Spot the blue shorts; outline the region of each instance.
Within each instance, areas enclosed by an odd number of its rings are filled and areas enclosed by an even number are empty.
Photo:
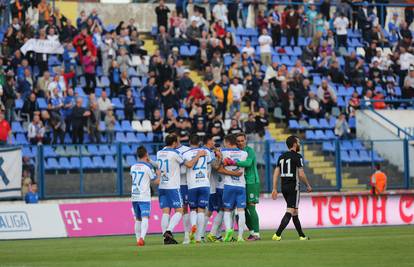
[[[183,205],[187,205],[189,204],[188,199],[188,186],[186,185],[181,185],[180,187],[180,191],[183,202]]]
[[[215,196],[216,195],[217,211],[219,211],[224,208],[223,199],[223,191],[225,190],[217,188],[216,187],[216,192]]]
[[[149,202],[133,201],[132,204],[135,216],[136,219],[140,219],[143,217],[149,217],[150,215],[151,206],[151,202]]]
[[[183,203],[180,191],[179,189],[159,189],[159,204],[161,209],[166,208],[174,208],[174,209],[183,207]]]
[[[208,209],[210,212],[217,211],[218,211],[218,209],[216,193],[212,193],[211,195],[210,193],[209,200]]]
[[[208,187],[201,187],[197,188],[189,189],[188,192],[189,204],[191,209],[199,208],[203,208],[204,209],[208,206],[210,194],[210,188]]]
[[[244,187],[232,186],[228,185],[224,185],[223,198],[223,202],[224,208],[229,209],[242,208],[246,208],[246,191]]]

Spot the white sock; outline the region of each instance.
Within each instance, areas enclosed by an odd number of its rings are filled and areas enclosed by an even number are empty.
[[[183,215],[183,219],[184,233],[184,238],[185,240],[189,239],[189,233],[191,229],[190,219],[190,215],[187,213]]]
[[[190,214],[190,218],[191,226],[193,226],[197,225],[197,211],[195,210],[191,210]]]
[[[138,241],[141,235],[141,221],[137,221],[136,219],[135,224],[135,232],[136,240]]]
[[[243,238],[243,236],[245,225],[245,212],[244,210],[242,211],[238,211],[238,239]]]
[[[223,211],[219,211],[216,215],[213,221],[213,224],[210,233],[214,236],[218,236],[219,230],[222,224],[223,220]]]
[[[168,226],[167,231],[169,231],[173,232],[173,231],[176,226],[180,221],[182,217],[182,213],[178,212],[174,212],[176,213],[171,217],[170,222]]]
[[[201,235],[203,231],[204,223],[205,219],[205,215],[204,212],[201,212],[197,213],[197,227],[196,240],[199,241],[201,240]]]
[[[226,231],[227,231],[231,229],[232,229],[232,212],[228,211],[225,211],[224,214],[224,220]]]
[[[170,215],[165,213],[163,213],[161,221],[161,226],[163,234],[166,232],[169,224],[170,219]]]
[[[142,218],[141,229],[141,238],[144,239],[145,239],[145,235],[146,236],[149,224],[148,224],[149,222],[148,217],[144,217]]]
[[[205,236],[205,232],[206,232],[210,217],[205,214],[204,217],[205,215],[204,219],[204,223],[201,234],[201,237],[204,237]]]

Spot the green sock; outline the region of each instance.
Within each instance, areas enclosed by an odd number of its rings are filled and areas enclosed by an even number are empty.
[[[245,214],[249,213],[251,229],[249,226],[249,229],[254,231],[255,233],[259,233],[259,218],[256,209],[256,207],[251,205],[248,205],[247,207],[247,211],[249,211]]]
[[[246,220],[245,222],[247,227],[248,227],[249,230],[252,230],[251,219],[250,213],[248,208],[246,208],[245,216]]]

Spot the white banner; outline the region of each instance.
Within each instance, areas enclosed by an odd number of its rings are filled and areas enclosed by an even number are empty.
[[[23,54],[25,54],[29,51],[33,51],[37,53],[56,54],[63,54],[64,50],[64,49],[61,43],[57,41],[36,39],[32,38],[27,41],[20,49]]]
[[[45,238],[67,237],[64,224],[60,214],[58,204],[18,204],[4,205],[0,205],[0,240],[5,239],[22,239]]]
[[[4,198],[17,197],[21,197],[21,191],[22,169],[22,156],[20,147],[14,147],[12,148],[4,148],[0,149],[0,199]]]

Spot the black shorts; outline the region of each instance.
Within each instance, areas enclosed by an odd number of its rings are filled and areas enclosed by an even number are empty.
[[[282,193],[285,200],[287,204],[287,208],[291,208],[298,209],[299,205],[300,195],[300,191],[298,190],[296,190],[296,184],[292,184],[294,185],[283,185],[282,188]]]

